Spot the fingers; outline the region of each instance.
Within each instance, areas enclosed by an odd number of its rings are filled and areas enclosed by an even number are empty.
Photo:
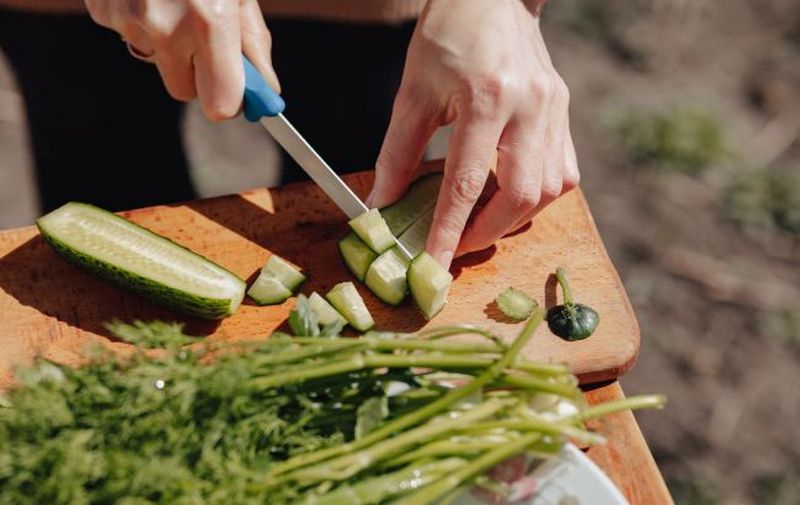
[[[241,56],[240,16],[238,10],[238,3],[221,0],[215,0],[203,6],[203,10],[191,18],[196,39],[196,51],[193,57],[195,86],[204,113],[210,120],[222,120],[235,116],[240,109],[244,90],[244,74]]]
[[[457,256],[488,247],[514,228],[517,222],[523,219],[536,208],[539,203],[542,191],[542,176],[544,164],[543,149],[543,135],[535,133],[536,129],[544,129],[545,118],[541,118],[533,128],[534,134],[517,122],[509,125],[501,138],[498,148],[497,189],[488,202],[477,214],[464,233],[456,253]]]
[[[257,0],[245,0],[240,7],[240,17],[242,48],[243,52],[260,72],[275,91],[280,94],[281,90],[279,81],[272,64],[271,55],[272,38],[266,25]]]
[[[376,162],[375,179],[373,188],[365,203],[371,208],[381,208],[394,202],[402,196],[413,179],[417,168],[422,158],[428,141],[435,130],[435,123],[424,107],[407,98],[407,94],[401,90],[396,97],[390,122],[380,153]]]
[[[427,247],[428,252],[436,258],[444,267],[449,268],[468,218],[485,184],[489,171],[489,167],[493,160],[502,128],[502,123],[465,115],[457,119],[445,164],[444,178],[435,210]]]

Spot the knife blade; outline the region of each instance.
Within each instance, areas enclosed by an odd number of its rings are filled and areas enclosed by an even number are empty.
[[[351,220],[369,209],[291,124],[282,113],[286,104],[279,95],[275,93],[248,59],[243,55],[245,78],[244,109],[246,119],[252,122],[258,121],[323,191]],[[404,245],[397,238],[393,237],[396,245],[403,255],[410,260],[412,256]]]

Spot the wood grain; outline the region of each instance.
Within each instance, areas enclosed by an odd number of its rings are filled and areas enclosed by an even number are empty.
[[[601,467],[627,498],[631,505],[675,505],[635,419],[631,412],[622,412],[604,418],[591,424],[593,428],[607,438],[607,444],[590,448],[586,453],[597,465]],[[619,383],[615,382],[608,385],[587,391],[586,396],[588,403],[593,404],[622,399],[624,395]]]
[[[532,359],[567,363],[584,383],[617,378],[632,366],[639,348],[639,329],[623,287],[603,247],[583,195],[577,189],[556,201],[536,217],[531,227],[505,238],[491,249],[456,260],[453,265],[454,282],[446,309],[431,322],[426,322],[409,301],[399,308],[389,308],[359,286],[379,328],[413,331],[430,324],[473,323],[488,327],[510,339],[521,326],[503,321],[492,302],[497,293],[509,285],[527,291],[549,308],[560,298],[552,273],[559,264],[567,268],[577,299],[598,309],[602,320],[594,336],[581,342],[564,342],[542,327],[524,353]],[[14,365],[27,363],[37,354],[68,364],[78,364],[87,344],[99,341],[123,352],[128,345],[116,341],[103,325],[114,318],[125,321],[158,319],[184,321],[190,333],[225,340],[265,338],[284,322],[293,304],[291,300],[279,306],[259,307],[246,301],[234,316],[217,323],[186,318],[86,274],[57,257],[33,227],[0,232],[0,387],[10,384]],[[346,219],[314,184],[302,183],[275,189],[259,189],[229,196],[123,212],[123,216],[202,254],[249,281],[273,252],[301,266],[310,279],[301,290],[325,292],[335,283],[351,279],[338,254],[337,242],[346,230]],[[371,187],[373,172],[363,172],[343,177],[359,196],[365,196]],[[433,162],[425,170],[441,169],[441,162]]]

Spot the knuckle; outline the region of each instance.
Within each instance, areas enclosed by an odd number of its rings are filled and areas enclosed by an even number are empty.
[[[507,191],[507,198],[512,209],[517,210],[528,211],[534,209],[539,203],[541,199],[541,190],[532,186],[514,187]]]
[[[497,111],[501,110],[508,104],[512,102],[518,90],[512,79],[502,75],[486,75],[471,80],[466,84],[465,88],[467,103],[471,110],[482,115],[493,116]]]
[[[458,201],[463,202],[474,203],[479,198],[484,186],[482,178],[475,174],[466,174],[452,179],[452,192]]]

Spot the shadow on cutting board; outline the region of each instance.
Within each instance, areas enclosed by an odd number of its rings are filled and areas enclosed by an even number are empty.
[[[154,304],[134,293],[114,286],[108,282],[82,271],[59,256],[49,247],[42,237],[37,235],[0,259],[0,289],[23,305],[37,310],[42,315],[32,319],[26,315],[26,330],[31,334],[38,332],[53,334],[53,318],[84,331],[99,335],[113,341],[119,341],[104,327],[105,323],[114,320],[126,322],[158,320],[184,322],[187,333],[199,336],[211,334],[218,326],[220,321],[209,321],[183,316]],[[13,314],[10,310],[4,315],[3,328],[14,327]],[[10,338],[15,335],[3,335]]]

